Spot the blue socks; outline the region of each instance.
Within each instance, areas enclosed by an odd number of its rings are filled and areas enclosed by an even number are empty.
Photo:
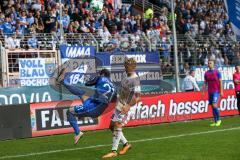
[[[217,121],[221,120],[220,119],[220,115],[219,108],[216,108],[216,109],[215,113],[216,111]]]
[[[213,107],[212,110],[214,120],[215,124],[217,120],[216,119],[215,109]]]
[[[214,121],[216,122],[220,120],[220,118],[219,109],[217,107],[213,107],[212,109],[213,111]]]
[[[79,125],[78,127],[77,120],[74,114],[69,111],[69,108],[67,111],[67,119],[72,127],[73,127],[75,135],[78,135],[80,132]]]

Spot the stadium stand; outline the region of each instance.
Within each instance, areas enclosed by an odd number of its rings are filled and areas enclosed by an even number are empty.
[[[0,22],[1,28],[0,39],[4,47],[10,49],[47,49],[58,48],[60,41],[60,17],[59,13],[61,5],[63,5],[62,24],[65,35],[63,43],[70,45],[91,45],[96,46],[98,52],[103,52],[108,51],[112,52],[117,51],[159,51],[161,57],[163,74],[171,73],[173,69],[173,41],[171,27],[172,26],[169,5],[166,1],[161,0],[157,1],[121,0],[112,1],[114,5],[105,0],[102,8],[95,4],[94,0],[70,0],[62,1],[62,4],[54,0],[3,0],[0,6]],[[239,43],[235,41],[233,32],[226,13],[223,0],[209,1],[211,0],[175,0],[176,5],[175,16],[177,26],[179,58],[181,73],[184,73],[184,64],[195,65],[204,65],[209,58],[216,58],[218,65],[237,63],[235,58],[239,52]]]

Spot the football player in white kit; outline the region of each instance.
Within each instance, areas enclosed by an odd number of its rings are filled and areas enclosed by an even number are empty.
[[[123,144],[123,148],[119,153],[120,155],[124,154],[131,148],[131,144],[129,144],[122,131],[123,126],[129,121],[131,112],[130,108],[136,105],[140,100],[140,80],[138,76],[135,71],[136,67],[136,62],[134,58],[126,58],[124,64],[125,70],[127,75],[126,78],[122,79],[121,83],[120,90],[118,93],[118,98],[116,104],[116,108],[112,116],[110,127],[111,130],[113,134],[113,135],[112,151],[101,158],[110,158],[115,157],[118,155],[117,151],[120,140]]]

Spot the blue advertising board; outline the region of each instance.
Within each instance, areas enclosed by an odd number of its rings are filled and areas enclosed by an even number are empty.
[[[111,54],[109,53],[102,52],[96,54],[96,64],[98,69],[105,68],[107,68],[111,70],[111,79],[117,84],[121,83],[122,78],[126,76],[125,70],[124,67],[124,63],[125,57],[129,58],[133,58],[137,61],[137,66],[136,71],[140,78],[141,85],[150,85],[148,84],[155,85],[159,85],[162,78],[159,53],[157,52],[123,52],[125,53],[120,52],[116,52]]]
[[[73,46],[61,45],[60,48],[61,58],[62,68],[66,68],[68,70],[67,71],[64,78],[65,83],[72,85],[77,84],[82,84],[86,82],[92,75],[96,73],[95,59],[94,55],[95,55],[94,47],[90,46]]]
[[[49,85],[49,79],[52,75],[54,71],[55,67],[55,64],[53,59],[49,58],[25,58],[21,59],[20,57],[19,62],[19,78],[21,86],[44,86]]]
[[[240,0],[224,0],[228,15],[229,19],[230,23],[231,21],[231,26],[233,30],[239,41],[240,41]]]
[[[72,59],[84,57],[89,57],[94,56],[95,52],[94,54],[94,47],[92,46],[74,46],[62,45],[60,46],[61,58],[67,58]]]
[[[96,57],[102,64],[99,65],[105,66],[122,65],[123,65],[125,56],[126,57],[130,58],[133,57],[137,62],[137,64],[142,64],[140,65],[149,64],[158,64],[159,67],[159,61],[160,63],[159,53],[157,52],[129,52],[123,53],[119,52],[119,53],[117,52],[113,54],[111,54],[107,52],[96,53]]]

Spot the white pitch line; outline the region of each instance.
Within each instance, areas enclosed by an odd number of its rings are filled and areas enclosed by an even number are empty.
[[[82,150],[86,149],[99,148],[104,147],[111,146],[111,144],[103,144],[101,145],[96,145],[85,147],[63,149],[59,150],[55,150],[43,152],[33,153],[18,155],[12,155],[1,157],[0,158],[1,160],[4,159],[18,158],[25,157],[40,155],[55,153],[71,151]],[[160,140],[176,138],[183,137],[198,135],[209,134],[211,133],[222,132],[236,130],[240,129],[240,127],[234,127],[236,128],[231,128],[215,130],[199,132],[192,133],[186,134],[175,135],[163,137],[159,137],[146,139],[142,139],[130,141],[132,143],[144,142],[149,141]]]

